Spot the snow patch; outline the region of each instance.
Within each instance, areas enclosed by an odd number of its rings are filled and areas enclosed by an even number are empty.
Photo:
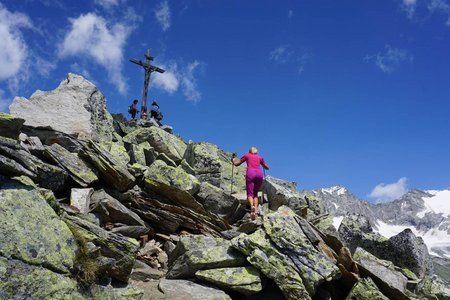
[[[423,197],[422,199],[424,202],[425,210],[418,213],[417,215],[419,216],[419,214],[423,217],[426,212],[433,212],[437,214],[442,213],[444,218],[450,216],[450,190],[446,190],[438,191],[432,190],[430,191],[425,191],[433,195],[430,197]]]
[[[450,235],[445,231],[439,230],[435,228],[429,230],[425,232],[419,231],[413,226],[399,225],[394,225],[386,223],[378,219],[375,223],[377,228],[374,228],[374,231],[377,232],[387,238],[389,238],[401,232],[407,228],[411,229],[414,234],[421,237],[424,241],[427,246],[428,250],[430,254],[438,256],[443,256],[441,255],[431,249],[438,248],[444,252],[443,257],[450,258],[450,252],[444,249],[450,249]]]
[[[331,195],[332,194],[337,194],[338,196],[343,195],[347,192],[347,189],[345,187],[339,186],[335,186],[333,187],[327,188],[323,188],[321,189],[322,193],[327,193]]]
[[[336,229],[337,230],[338,230],[341,223],[344,217],[345,216],[341,216],[337,217],[334,217],[333,220],[333,225]]]
[[[339,205],[333,202],[332,203],[335,207],[336,211],[339,207]]]

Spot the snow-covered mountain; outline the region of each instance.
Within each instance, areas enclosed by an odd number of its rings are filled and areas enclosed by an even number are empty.
[[[397,234],[407,228],[410,228],[417,236],[421,236],[429,249],[430,254],[450,259],[450,189],[444,190],[423,190],[414,189],[405,194],[397,200],[387,203],[373,205],[355,196],[343,186],[336,186],[328,188],[323,188],[315,190],[307,190],[300,192],[304,195],[312,195],[321,200],[326,212],[334,216],[334,223],[337,228],[346,213],[358,213],[367,216],[375,231],[388,238]]]

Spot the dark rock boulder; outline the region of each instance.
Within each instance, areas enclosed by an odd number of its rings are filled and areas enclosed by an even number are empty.
[[[90,199],[91,199],[90,209],[97,214],[100,218],[102,225],[109,222],[114,223],[120,223],[128,225],[145,226],[144,221],[135,213],[130,210],[125,206],[117,200],[108,194],[103,190],[99,190],[94,192]]]
[[[133,175],[129,172],[126,166],[115,158],[110,154],[95,143],[90,140],[82,149],[80,152],[81,157],[87,160],[90,164],[94,166],[101,175],[101,179],[111,188],[116,189],[119,191],[125,191],[129,189],[134,183],[135,179]]]
[[[22,126],[25,121],[24,119],[15,117],[12,115],[1,112],[0,113],[0,136],[3,136],[9,138],[16,139],[16,141],[19,137],[20,131]]]
[[[381,257],[381,258],[392,261],[396,265],[410,270],[422,279],[426,275],[432,274],[433,269],[429,253],[426,245],[421,237],[416,237],[410,229],[405,229],[405,230],[396,235],[391,237],[386,243],[386,250]]]

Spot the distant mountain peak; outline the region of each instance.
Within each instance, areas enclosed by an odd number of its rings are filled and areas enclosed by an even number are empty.
[[[341,185],[337,185],[332,187],[326,188],[322,188],[321,191],[323,193],[327,193],[333,195],[342,195],[348,193],[348,189]]]

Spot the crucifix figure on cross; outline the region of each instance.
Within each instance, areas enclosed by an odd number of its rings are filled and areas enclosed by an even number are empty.
[[[146,61],[144,62],[140,60],[136,59],[130,59],[130,62],[134,63],[143,67],[145,71],[143,92],[141,106],[141,117],[142,119],[146,119],[148,114],[147,109],[147,100],[148,88],[150,80],[150,76],[152,72],[164,73],[166,71],[162,69],[155,66],[151,65],[151,61],[155,58],[151,56],[151,49],[148,49],[146,54],[145,55]]]

